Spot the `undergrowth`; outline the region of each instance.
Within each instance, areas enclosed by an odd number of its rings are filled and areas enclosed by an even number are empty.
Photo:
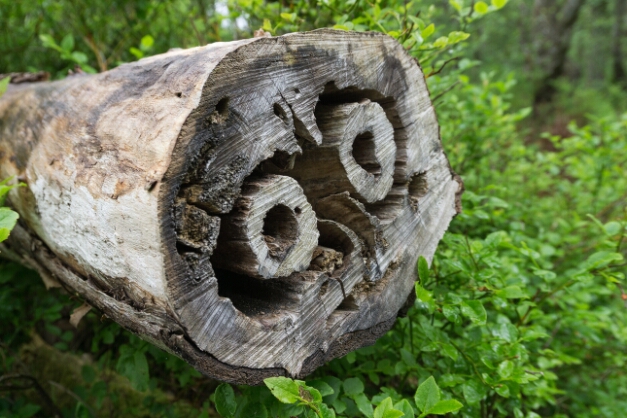
[[[622,416],[627,409],[625,355],[627,344],[627,296],[624,291],[627,207],[627,115],[592,116],[567,125],[557,134],[529,134],[522,126],[529,126],[530,110],[511,108],[515,76],[483,72],[477,81],[464,74],[481,63],[464,58],[464,47],[471,39],[473,21],[504,6],[505,1],[479,2],[452,0],[448,9],[435,7],[425,2],[353,2],[348,9],[337,1],[321,3],[300,1],[287,5],[242,1],[231,4],[231,19],[242,17],[274,34],[329,25],[344,29],[384,31],[397,38],[422,64],[439,119],[444,147],[453,167],[465,179],[464,212],[456,218],[440,244],[431,267],[421,258],[417,265],[416,301],[406,317],[398,319],[394,328],[371,347],[362,348],[317,370],[306,382],[276,377],[257,387],[233,386],[207,380],[180,360],[144,342],[92,310],[75,330],[68,322],[69,313],[83,302],[56,289],[46,291],[35,273],[9,263],[0,264],[0,355],[0,417],[50,416],[56,413],[65,417],[124,416],[323,417],[333,416],[390,418],[450,414],[463,417]],[[74,42],[44,38],[44,44],[56,50],[73,65],[85,62],[83,55],[74,54]],[[133,54],[138,57],[151,51],[152,41],[146,37]],[[22,390],[6,392],[8,381]],[[444,21],[451,17],[456,21],[454,28]]]

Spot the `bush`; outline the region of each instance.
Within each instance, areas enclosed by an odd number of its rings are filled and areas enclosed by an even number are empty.
[[[0,315],[3,362],[0,376],[20,371],[45,382],[49,375],[29,364],[29,352],[58,364],[60,358],[80,364],[53,378],[61,388],[46,386],[63,416],[183,416],[216,414],[226,417],[356,416],[381,417],[423,416],[449,413],[464,417],[621,416],[627,409],[625,355],[627,344],[627,296],[623,291],[627,226],[625,163],[627,159],[627,115],[588,119],[581,127],[571,122],[568,135],[532,137],[519,125],[531,112],[510,107],[516,76],[490,73],[472,81],[465,73],[480,64],[463,55],[472,21],[504,6],[505,1],[479,2],[452,0],[449,7],[435,7],[426,2],[301,1],[289,4],[255,1],[231,1],[228,16],[211,15],[208,24],[229,20],[218,32],[244,17],[251,29],[260,26],[274,34],[328,25],[343,29],[388,31],[419,59],[429,83],[441,127],[444,146],[455,170],[462,174],[467,190],[463,198],[464,212],[456,218],[441,243],[431,267],[419,260],[415,304],[378,343],[333,361],[305,381],[274,377],[260,387],[238,387],[206,381],[186,364],[135,337],[92,312],[86,316],[77,331],[67,325],[67,316],[80,302],[58,292],[46,292],[33,274],[8,263],[0,266]],[[0,399],[0,415],[23,417],[50,412],[31,390]],[[161,51],[167,43],[153,32],[134,33],[136,50],[122,56],[126,58]],[[62,41],[68,34],[43,40],[72,64],[85,62],[98,69],[95,58],[73,57],[75,42]],[[157,23],[165,17],[155,4],[146,2]],[[33,329],[55,348],[32,339]],[[146,36],[154,35],[155,48]]]

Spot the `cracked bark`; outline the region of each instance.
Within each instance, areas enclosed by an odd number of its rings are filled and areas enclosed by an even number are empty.
[[[28,185],[10,192],[9,202],[22,216],[9,240],[0,246],[4,254],[38,270],[49,285],[58,283],[134,333],[189,362],[206,375],[229,382],[253,384],[273,375],[304,376],[325,362],[374,341],[390,328],[413,288],[416,260],[421,254],[430,260],[452,217],[458,212],[462,181],[452,171],[442,150],[436,118],[420,68],[393,39],[379,34],[319,30],[313,32],[216,44],[154,56],[98,75],[77,75],[58,82],[14,85],[0,101],[0,177],[16,176]]]

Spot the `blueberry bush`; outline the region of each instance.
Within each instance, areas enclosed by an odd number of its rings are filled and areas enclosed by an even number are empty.
[[[612,111],[581,114],[572,105],[554,110],[561,126],[539,125],[524,100],[526,81],[523,71],[498,71],[498,50],[488,48],[504,40],[486,40],[486,33],[503,33],[499,25],[512,14],[506,1],[451,0],[447,3],[424,0],[299,0],[292,2],[252,0],[204,1],[52,2],[0,0],[4,19],[17,28],[10,45],[22,46],[24,64],[62,78],[70,68],[97,71],[178,46],[184,47],[247,36],[259,28],[274,34],[325,27],[356,31],[376,30],[394,37],[421,63],[439,120],[444,147],[453,167],[465,181],[463,212],[453,221],[430,266],[422,257],[417,264],[416,302],[394,328],[376,343],[333,361],[303,381],[280,377],[267,379],[264,385],[253,387],[228,385],[206,379],[182,361],[133,336],[93,310],[74,329],[67,318],[83,302],[59,289],[46,290],[34,272],[0,260],[0,417],[62,416],[67,417],[131,416],[142,417],[366,417],[373,418],[422,417],[442,415],[465,417],[618,417],[627,409],[627,294],[624,289],[627,246],[627,114],[620,104],[611,104]],[[0,241],[6,239],[18,216],[5,207],[0,208]],[[9,178],[0,184],[0,207],[16,181]],[[489,56],[490,67],[485,69],[476,51]],[[64,15],[72,24],[62,26]],[[589,90],[587,96],[602,101]]]

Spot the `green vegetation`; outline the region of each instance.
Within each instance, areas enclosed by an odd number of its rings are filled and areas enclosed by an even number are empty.
[[[533,2],[451,0],[448,4],[432,1],[299,0],[292,3],[243,0],[216,3],[204,0],[83,2],[67,0],[53,2],[0,0],[0,18],[6,29],[0,33],[0,71],[46,70],[61,78],[77,64],[87,71],[97,71],[169,49],[249,36],[258,27],[275,34],[327,26],[353,30],[378,30],[394,36],[419,60],[428,81],[440,123],[443,142],[453,167],[465,179],[464,212],[454,220],[431,265],[419,259],[415,304],[379,342],[330,363],[305,381],[273,377],[260,387],[234,387],[209,381],[182,362],[132,335],[92,310],[75,330],[68,322],[69,313],[82,302],[56,289],[46,290],[36,274],[10,263],[0,264],[0,417],[52,416],[57,411],[64,417],[118,416],[329,417],[333,416],[391,418],[450,414],[465,417],[513,417],[622,416],[627,409],[627,294],[623,291],[627,250],[627,118],[624,88],[616,74],[600,73],[598,65],[615,60],[611,48],[600,48],[594,63],[581,62],[611,28],[618,2],[587,1],[574,28],[567,70],[551,83],[557,93],[550,104],[534,102],[534,87],[542,77],[527,69],[528,24],[518,11],[530,10]],[[0,242],[18,219],[11,210],[0,207]],[[0,184],[0,201],[10,188],[7,181]],[[24,389],[6,391],[9,382]]]

